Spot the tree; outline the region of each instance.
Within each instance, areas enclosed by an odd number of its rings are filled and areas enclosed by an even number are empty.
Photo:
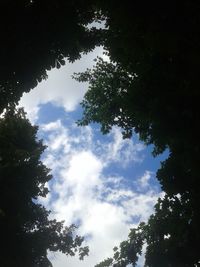
[[[178,95],[169,102],[167,100],[169,97],[168,92],[162,91],[162,95],[151,95],[141,87],[142,79],[136,73],[127,71],[121,63],[105,62],[100,57],[92,70],[87,70],[86,72],[74,75],[75,79],[82,82],[89,82],[89,88],[81,104],[83,108],[83,118],[77,122],[80,125],[86,125],[93,121],[101,124],[101,130],[104,134],[109,132],[113,125],[121,127],[124,138],[131,137],[133,131],[139,134],[140,139],[146,143],[154,145],[154,155],[161,153],[168,147],[170,151],[169,159],[162,163],[162,167],[158,173],[158,177],[164,190],[171,194],[183,193],[186,189],[193,190],[198,187],[199,183],[198,174],[199,159],[198,155],[200,148],[196,142],[198,133],[197,129],[198,127],[196,119],[199,115],[198,114],[197,106],[192,106],[189,97],[179,95],[179,90],[177,93],[174,87],[174,95]],[[173,183],[169,182],[171,178]],[[193,113],[194,117],[190,117]]]
[[[8,267],[34,267],[39,266],[48,267],[52,266],[47,257],[47,251],[59,251],[72,256],[78,251],[81,260],[88,252],[88,247],[82,247],[83,238],[74,234],[76,227],[72,225],[68,227],[64,227],[64,222],[59,222],[54,219],[49,219],[50,210],[49,212],[37,201],[38,197],[45,197],[49,191],[45,185],[51,178],[50,171],[41,161],[40,157],[45,148],[41,140],[37,140],[37,127],[31,125],[22,109],[17,110],[11,106],[0,120],[0,224],[1,246],[0,260],[1,266]]]
[[[198,125],[199,111],[198,107],[199,95],[198,87],[199,83],[198,74],[199,55],[198,46],[200,42],[199,15],[199,3],[186,0],[179,5],[174,4],[173,9],[170,2],[165,3],[165,9],[160,3],[145,3],[146,9],[143,2],[131,1],[101,1],[100,7],[106,16],[106,29],[103,33],[104,46],[111,60],[111,64],[99,61],[93,71],[92,71],[79,78],[90,82],[90,88],[83,103],[85,112],[82,123],[94,121],[101,123],[103,132],[109,130],[111,126],[116,124],[123,128],[126,134],[130,135],[133,127],[144,141],[155,145],[155,152],[160,153],[167,147],[178,150],[180,146],[187,150],[188,146],[195,147],[198,136]],[[107,113],[102,115],[103,109],[107,105]],[[134,9],[129,7],[134,3]],[[192,152],[196,154],[194,148]]]
[[[173,267],[181,267],[198,266],[199,262],[199,251],[198,246],[200,238],[198,229],[199,225],[199,220],[198,216],[199,208],[195,207],[187,194],[181,196],[181,195],[170,197],[166,195],[163,199],[159,199],[155,207],[155,214],[151,215],[146,227],[146,236],[145,236],[147,244],[146,257],[146,262],[145,266],[150,267],[157,267],[161,266],[166,267],[172,266]]]
[[[89,31],[86,27],[87,24],[98,18],[97,11],[96,14],[91,0],[58,0],[54,1],[42,0],[24,0],[16,1],[8,0],[0,2],[0,30],[1,34],[0,55],[1,60],[0,67],[0,114],[5,107],[10,103],[15,103],[19,100],[23,93],[28,91],[33,88],[42,80],[47,78],[47,70],[54,68],[60,68],[65,62],[66,58],[71,61],[80,58],[81,54],[92,50],[99,42],[99,35],[94,29]]]
[[[81,104],[83,108],[83,118],[78,121],[78,125],[83,126],[87,125],[92,122],[96,122],[101,124],[101,130],[103,134],[107,134],[114,125],[121,127],[123,136],[125,138],[131,137],[134,128],[137,133],[141,127],[137,123],[142,121],[134,116],[134,121],[133,116],[132,105],[136,109],[135,105],[139,106],[136,97],[131,97],[133,83],[137,84],[137,75],[128,72],[121,66],[112,62],[107,62],[98,56],[96,64],[93,69],[88,69],[82,73],[76,73],[72,76],[79,82],[89,82],[89,87]]]
[[[108,258],[105,260],[94,266],[97,267],[125,267],[130,265],[134,267],[135,267],[138,260],[139,255],[143,254],[142,253],[142,249],[145,239],[145,227],[146,227],[144,223],[140,223],[140,225],[136,228],[131,229],[128,238],[128,240],[121,242],[119,248],[118,247],[114,247],[113,249],[114,253],[113,258]]]
[[[79,124],[87,124],[93,121],[101,123],[103,133],[107,133],[114,124],[123,128],[124,137],[130,137],[133,129],[139,133],[141,140],[154,145],[154,156],[168,148],[170,153],[168,159],[164,161],[157,175],[163,189],[167,195],[168,201],[173,208],[171,213],[161,205],[149,225],[156,225],[155,229],[159,232],[159,225],[156,218],[167,215],[175,226],[177,221],[176,213],[179,205],[173,206],[173,199],[180,194],[182,210],[189,215],[183,217],[185,226],[189,221],[192,226],[187,226],[188,236],[194,236],[200,223],[199,206],[199,156],[200,148],[198,140],[199,136],[199,74],[200,18],[199,13],[200,5],[198,1],[183,0],[181,4],[169,1],[165,3],[157,2],[100,0],[91,1],[73,0],[68,1],[60,0],[56,1],[24,0],[19,2],[5,1],[1,3],[1,11],[0,22],[2,40],[1,45],[0,100],[0,112],[11,103],[18,101],[23,92],[27,92],[41,80],[46,78],[46,70],[64,65],[64,57],[73,60],[79,57],[81,52],[90,51],[95,45],[103,44],[112,62],[107,63],[100,60],[95,68],[77,77],[80,81],[89,81],[90,87],[83,102],[84,116]],[[149,229],[149,244],[147,250],[147,266],[152,264],[153,255],[158,256],[157,247],[162,248],[163,241],[161,237],[155,242],[151,242],[152,233]],[[98,17],[106,19],[105,30],[88,30],[85,25]],[[196,250],[192,251],[191,242],[186,242],[180,246],[183,252],[187,251],[192,258],[186,261],[189,267],[197,261]],[[170,253],[161,252],[167,265],[175,265]],[[180,235],[176,233],[170,232],[171,239],[177,241]],[[0,217],[4,216],[3,206],[0,210]],[[194,244],[200,240],[198,232]],[[183,266],[181,261],[174,266]],[[166,247],[171,252],[173,247]],[[16,51],[12,48],[14,43]],[[172,242],[173,246],[178,243]],[[168,227],[163,223],[163,227]]]
[[[75,74],[75,78],[81,82],[89,82],[89,87],[82,103],[83,111],[83,116],[78,125],[86,125],[92,122],[101,123],[101,132],[108,133],[114,124],[122,128],[122,133],[125,138],[130,137],[135,131],[138,135],[146,144],[154,144],[154,157],[168,148],[170,156],[162,164],[157,173],[162,188],[166,193],[166,198],[157,204],[156,213],[148,222],[149,227],[147,243],[146,266],[159,266],[159,258],[162,266],[193,266],[200,261],[197,249],[200,238],[197,227],[200,223],[199,206],[200,202],[199,195],[199,168],[200,164],[199,155],[200,150],[199,141],[199,122],[200,114],[198,104],[200,99],[198,66],[200,61],[198,48],[200,44],[199,13],[200,3],[184,0],[180,5],[176,4],[171,5],[171,2],[161,3],[126,1],[121,2],[103,1],[99,4],[106,17],[106,28],[104,32],[104,46],[110,58],[110,63],[99,59],[93,69],[79,74]],[[184,242],[180,242],[181,234],[173,230],[180,222],[180,227],[186,234]],[[166,231],[170,238],[163,241],[160,231]],[[181,211],[184,216],[180,219],[177,213]],[[152,242],[154,234],[158,235],[158,239]],[[165,223],[165,218],[170,221],[169,225]],[[177,261],[175,261],[176,249],[177,249]],[[177,195],[181,198],[180,204]],[[168,208],[164,207],[168,202]]]
[[[137,262],[140,255],[142,255],[142,248],[145,243],[147,247],[145,254],[145,267],[183,267],[198,266],[199,262],[199,251],[198,246],[200,237],[198,231],[199,226],[193,219],[195,210],[190,201],[186,198],[179,196],[170,197],[166,195],[163,199],[159,199],[155,207],[155,214],[151,215],[147,223],[140,223],[138,227],[134,229],[131,229],[127,240],[120,243],[119,248],[115,247],[113,257],[105,260],[94,266],[97,267],[116,267],[137,266]]]
[[[168,157],[165,161],[161,163],[161,167],[157,172],[157,177],[161,184],[162,189],[166,192],[167,196],[164,201],[158,202],[156,209],[156,213],[148,222],[148,229],[146,239],[147,245],[146,262],[146,266],[152,267],[161,266],[193,266],[199,262],[199,253],[197,249],[200,238],[198,231],[198,225],[200,224],[199,205],[199,176],[198,171],[200,163],[198,154],[199,152],[199,146],[194,138],[198,127],[192,119],[187,118],[187,114],[193,114],[192,106],[190,112],[182,109],[182,113],[186,115],[185,120],[180,117],[181,122],[178,121],[176,125],[167,121],[164,116],[159,118],[152,116],[157,107],[152,107],[153,102],[157,103],[160,100],[151,99],[139,92],[139,83],[137,75],[129,72],[118,63],[108,62],[98,59],[96,66],[93,69],[73,76],[78,80],[82,82],[89,81],[89,88],[82,102],[83,112],[83,118],[77,123],[80,125],[86,125],[91,122],[97,122],[101,124],[101,131],[105,134],[110,131],[111,127],[114,125],[121,127],[124,138],[131,137],[132,133],[139,133],[140,139],[144,141],[148,144],[154,144],[154,156],[168,148],[170,152]],[[177,109],[176,114],[181,113],[181,107],[176,108],[174,101],[174,107],[170,107],[167,102],[164,109],[175,110]],[[186,124],[193,123],[192,127],[184,129],[183,120]],[[110,265],[106,265],[108,262],[106,261],[103,266],[115,266],[113,262],[109,261]],[[170,238],[165,240],[163,233],[169,234]],[[182,241],[182,234],[183,230],[186,238]],[[178,224],[181,231],[175,231]],[[180,203],[176,195],[180,195]],[[154,240],[156,234],[157,240]],[[136,264],[134,260],[132,264]]]

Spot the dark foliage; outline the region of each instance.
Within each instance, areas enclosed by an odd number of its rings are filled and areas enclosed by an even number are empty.
[[[113,258],[109,258],[94,266],[97,267],[112,267],[110,266],[117,267],[125,267],[131,264],[131,266],[135,267],[139,256],[140,255],[142,254],[142,248],[145,240],[146,232],[146,227],[144,223],[140,223],[140,225],[136,228],[131,229],[128,238],[128,240],[121,242],[119,248],[118,247],[114,247],[113,249],[114,253]]]
[[[65,57],[72,61],[80,57],[81,52],[87,52],[93,49],[98,43],[99,38],[94,30],[88,31],[85,26],[99,16],[94,14],[94,8],[90,0],[58,0],[54,1],[42,0],[19,0],[15,1],[9,0],[0,2],[0,30],[1,34],[0,53],[1,62],[0,65],[0,112],[11,102],[17,102],[24,92],[27,92],[34,87],[43,79],[47,79],[47,70],[54,68],[59,68],[65,64]]]
[[[198,126],[200,117],[198,104],[200,99],[199,89],[200,5],[198,1],[184,0],[180,3],[172,1],[163,2],[157,1],[72,0],[66,1],[29,0],[15,1],[1,1],[0,10],[1,47],[0,52],[1,61],[0,70],[0,112],[11,103],[18,101],[23,92],[27,92],[43,79],[47,78],[47,70],[63,65],[65,56],[72,61],[80,57],[80,52],[87,52],[102,43],[111,59],[111,63],[103,62],[100,58],[94,70],[75,76],[79,81],[89,81],[90,87],[83,102],[84,114],[79,124],[86,125],[91,122],[101,123],[103,133],[107,133],[113,125],[121,126],[124,137],[131,137],[133,129],[140,135],[141,140],[154,146],[154,156],[168,148],[170,152],[169,157],[158,171],[157,176],[166,195],[163,200],[159,200],[155,208],[155,214],[142,229],[141,242],[147,242],[146,266],[167,266],[172,267],[193,266],[199,262],[200,258],[197,247],[200,240],[198,228],[200,224],[199,174],[198,169],[200,165],[199,155],[200,151]],[[71,250],[64,250],[62,238],[65,233],[61,223],[48,220],[48,212],[32,199],[47,194],[44,183],[50,179],[48,171],[40,162],[40,155],[44,148],[40,141],[36,141],[36,128],[31,128],[27,121],[19,111],[15,114],[9,111],[0,122],[0,142],[1,152],[0,157],[1,201],[0,214],[2,243],[4,247],[1,260],[5,266],[29,266],[48,266],[49,262],[46,257],[46,249],[57,250],[70,254],[76,246],[74,242]],[[114,258],[106,260],[102,266],[122,266],[130,262],[134,265],[141,250],[141,245],[134,251],[129,238],[120,249],[116,251]],[[106,19],[106,30],[87,29],[85,25],[100,17]],[[60,229],[55,231],[56,235],[48,235],[54,229]],[[138,233],[136,228],[137,233],[132,240],[137,240]],[[73,241],[72,233],[67,236]],[[23,254],[24,263],[20,262]],[[13,251],[12,258],[9,250]]]
[[[88,248],[81,246],[83,238],[75,235],[76,226],[65,227],[63,223],[49,218],[50,212],[37,202],[38,197],[45,197],[49,191],[44,184],[52,178],[49,172],[50,170],[46,168],[40,160],[41,154],[45,148],[41,140],[37,140],[37,127],[31,125],[25,116],[23,110],[16,110],[13,108],[9,108],[5,115],[0,120],[0,229],[1,243],[0,262],[2,267],[48,267],[52,266],[47,257],[47,251],[60,251],[68,255],[74,256],[77,250],[81,259],[88,253]]]
[[[200,4],[196,1],[189,1],[185,0],[178,4],[170,1],[166,2],[122,1],[101,1],[100,5],[107,17],[106,24],[107,28],[104,32],[104,46],[112,62],[106,62],[101,59],[97,59],[97,65],[92,69],[80,74],[75,74],[76,80],[89,82],[89,89],[82,103],[84,111],[83,117],[77,124],[86,125],[93,121],[101,124],[101,129],[103,133],[109,132],[112,126],[116,125],[122,128],[122,132],[125,138],[132,136],[134,130],[145,143],[154,145],[153,156],[157,155],[169,148],[169,158],[163,162],[157,173],[162,188],[166,193],[166,197],[156,205],[155,215],[151,217],[147,225],[147,235],[145,239],[147,243],[146,266],[193,266],[199,262],[200,258],[197,245],[200,241],[198,230],[200,224],[199,193],[200,182],[199,175],[200,158],[199,134],[199,124],[200,114],[198,105],[200,98],[199,88],[200,36]],[[170,237],[165,239],[164,234]],[[174,231],[177,227],[181,230]]]

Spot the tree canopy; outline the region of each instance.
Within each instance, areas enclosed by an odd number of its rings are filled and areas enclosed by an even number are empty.
[[[72,225],[68,227],[64,226],[64,222],[59,222],[54,219],[49,218],[50,212],[45,207],[38,203],[38,197],[45,197],[48,192],[46,184],[52,177],[49,170],[41,161],[41,153],[44,151],[45,147],[37,137],[37,127],[31,125],[22,109],[17,110],[11,106],[0,120],[0,215],[0,224],[1,246],[0,260],[1,266],[8,267],[34,267],[39,266],[48,267],[52,266],[47,256],[48,251],[59,251],[72,256],[77,252],[81,259],[88,254],[88,247],[82,247],[83,238],[75,234],[76,227]]]
[[[65,58],[73,61],[80,57],[81,53],[91,51],[98,43],[99,37],[95,30],[88,30],[85,25],[95,20],[98,15],[94,12],[93,1],[87,0],[58,0],[54,1],[42,0],[24,0],[16,1],[8,0],[0,2],[0,21],[1,43],[0,56],[1,60],[0,67],[0,113],[11,102],[17,102],[25,91],[26,92],[32,89],[42,80],[47,78],[47,70],[54,68],[60,68],[60,66],[65,64]]]
[[[161,3],[126,1],[114,3],[110,1],[102,1],[102,9],[106,14],[106,28],[104,32],[104,46],[110,58],[109,62],[99,58],[93,69],[74,75],[79,82],[89,82],[89,88],[82,102],[83,116],[78,122],[79,125],[86,125],[92,122],[100,123],[102,133],[108,133],[114,124],[121,127],[124,138],[131,137],[134,132],[138,133],[141,140],[148,144],[153,144],[154,148],[153,155],[157,155],[168,149],[169,157],[161,164],[161,168],[157,172],[157,177],[166,196],[157,202],[154,213],[147,223],[145,242],[147,243],[146,260],[145,266],[194,266],[199,263],[200,258],[197,246],[200,240],[198,227],[200,223],[199,200],[199,170],[200,162],[199,157],[200,147],[198,142],[199,136],[198,126],[200,115],[198,105],[200,97],[198,72],[200,55],[198,48],[200,44],[199,11],[200,5],[195,1],[184,1],[179,5],[171,2]],[[115,265],[110,259],[101,266],[121,266],[119,262]],[[135,8],[130,8],[133,3]],[[135,259],[131,264],[135,265]]]
[[[170,197],[166,195],[163,199],[159,199],[155,207],[155,214],[151,215],[147,223],[140,223],[137,228],[131,229],[127,240],[120,243],[119,248],[115,247],[113,257],[104,260],[94,267],[118,267],[137,266],[138,257],[142,255],[144,246],[146,243],[145,260],[144,267],[161,267],[159,266],[168,267],[170,266],[175,267],[182,267],[199,266],[199,247],[198,249],[199,240],[198,225],[196,219],[195,208],[188,199],[183,199],[183,197],[177,196]]]
[[[125,138],[130,137],[135,131],[145,143],[154,145],[154,156],[169,148],[169,156],[158,171],[157,177],[166,196],[159,200],[155,208],[155,213],[141,230],[143,235],[135,229],[132,236],[115,251],[114,257],[107,260],[99,266],[120,266],[130,263],[134,266],[141,251],[141,243],[147,242],[146,266],[191,266],[198,265],[200,260],[198,249],[200,238],[198,227],[200,223],[199,200],[199,155],[200,151],[198,126],[200,117],[198,104],[200,99],[199,88],[200,5],[198,1],[184,0],[180,3],[172,1],[164,2],[97,0],[73,0],[65,1],[29,0],[15,1],[7,0],[0,3],[1,55],[0,76],[0,113],[7,107],[7,112],[0,120],[0,163],[1,195],[0,218],[3,249],[0,261],[7,266],[50,266],[47,256],[47,250],[58,250],[71,255],[81,243],[82,238],[73,238],[73,228],[63,229],[63,223],[48,219],[49,212],[36,201],[37,197],[47,195],[45,184],[51,177],[49,171],[39,160],[44,147],[36,137],[37,128],[30,125],[22,111],[16,111],[8,107],[17,102],[22,94],[33,88],[43,79],[47,79],[47,71],[54,67],[58,68],[65,63],[64,57],[72,61],[80,57],[81,53],[90,51],[97,45],[102,44],[110,58],[110,63],[97,58],[97,64],[92,70],[88,70],[84,73],[75,75],[76,80],[89,82],[89,89],[82,103],[84,113],[79,125],[86,125],[92,122],[99,122],[103,133],[108,133],[113,125],[121,127]],[[105,20],[105,29],[88,29],[85,25],[99,18]],[[136,250],[131,241],[140,237],[140,242]]]

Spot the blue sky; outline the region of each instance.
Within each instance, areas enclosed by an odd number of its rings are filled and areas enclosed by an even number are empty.
[[[51,169],[54,177],[48,186],[50,190],[47,198],[39,200],[48,208],[52,210],[51,216],[59,220],[65,220],[67,225],[74,223],[79,225],[78,233],[86,237],[86,243],[90,248],[90,255],[84,261],[80,261],[75,257],[70,257],[57,253],[49,254],[54,267],[92,267],[97,263],[107,257],[112,256],[112,248],[127,238],[130,227],[134,227],[141,221],[146,221],[153,212],[153,207],[158,197],[162,195],[159,185],[155,178],[155,173],[166,154],[155,159],[151,156],[152,146],[147,147],[139,141],[136,134],[131,140],[123,140],[119,128],[113,128],[110,134],[105,136],[100,133],[99,126],[95,124],[84,127],[78,127],[75,121],[81,117],[81,108],[79,104],[87,90],[87,84],[79,83],[71,79],[71,75],[75,72],[83,71],[88,67],[92,67],[94,57],[102,55],[102,48],[98,48],[73,64],[66,62],[65,66],[58,70],[53,70],[48,73],[49,77],[28,94],[24,94],[19,105],[24,107],[31,122],[39,125],[39,136],[48,147],[43,156],[43,161]],[[138,266],[142,266],[142,257]]]

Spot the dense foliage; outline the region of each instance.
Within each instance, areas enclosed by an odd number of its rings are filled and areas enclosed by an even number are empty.
[[[81,56],[81,52],[87,52],[94,48],[98,43],[99,38],[95,30],[89,30],[84,26],[96,19],[96,17],[93,6],[90,0],[58,0],[54,1],[42,0],[23,0],[17,1],[8,0],[0,2],[0,30],[1,34],[0,55],[1,60],[0,65],[0,113],[10,102],[17,102],[23,94],[33,88],[43,79],[47,79],[47,70],[54,68],[60,68],[60,66],[65,64],[65,58],[73,61]]]
[[[86,25],[99,17],[95,10],[91,0],[71,0],[67,1],[61,0],[54,1],[40,0],[23,0],[17,1],[7,0],[0,3],[0,29],[1,33],[0,56],[1,60],[0,67],[0,114],[5,107],[7,111],[0,121],[0,223],[1,241],[0,266],[7,267],[52,266],[47,257],[47,251],[60,251],[68,255],[73,255],[77,250],[81,258],[88,253],[88,248],[81,247],[83,238],[75,235],[75,226],[64,227],[64,223],[49,219],[49,212],[37,202],[38,197],[45,197],[48,191],[45,185],[51,178],[49,171],[42,163],[40,159],[41,154],[45,148],[40,140],[36,140],[37,128],[30,124],[21,110],[17,111],[10,107],[17,103],[23,93],[33,88],[43,79],[47,79],[47,71],[53,68],[59,68],[65,64],[65,58],[72,61],[80,57],[81,53],[91,51],[99,42],[99,37],[95,29],[87,30]]]
[[[75,74],[75,79],[81,82],[89,82],[89,89],[82,102],[83,112],[83,117],[77,124],[86,125],[93,121],[101,124],[101,132],[108,133],[114,124],[122,128],[122,133],[125,138],[130,137],[135,131],[145,143],[154,145],[154,157],[169,148],[169,157],[162,164],[157,173],[157,177],[166,194],[164,199],[159,200],[155,208],[155,215],[151,216],[145,229],[144,241],[147,243],[146,260],[145,266],[170,266],[174,267],[181,266],[194,266],[200,262],[200,255],[197,248],[200,238],[198,228],[200,224],[199,173],[200,160],[199,156],[200,148],[198,141],[199,132],[198,127],[200,115],[198,104],[200,99],[198,74],[200,58],[199,48],[200,44],[199,12],[200,6],[196,1],[184,1],[179,5],[171,2],[159,3],[129,1],[122,2],[102,1],[102,8],[105,12],[107,17],[106,24],[107,28],[104,32],[104,46],[110,58],[109,63],[98,57],[95,67],[83,73]],[[101,266],[120,266],[121,262],[113,263],[110,259]],[[132,262],[134,267],[136,258]],[[134,2],[134,8],[130,7]]]
[[[184,0],[180,3],[155,1],[73,0],[66,1],[28,0],[14,1],[8,0],[0,2],[1,56],[0,71],[0,113],[7,107],[7,112],[0,120],[0,215],[2,248],[0,261],[2,266],[50,266],[47,256],[47,250],[58,250],[72,255],[83,239],[73,239],[73,227],[65,230],[62,223],[48,219],[49,213],[34,200],[39,196],[45,196],[47,192],[44,185],[50,179],[49,172],[41,162],[40,156],[45,147],[36,138],[37,128],[31,126],[22,112],[8,108],[11,103],[16,103],[23,93],[33,88],[43,79],[47,79],[47,71],[54,67],[58,68],[65,63],[64,57],[72,61],[80,57],[81,53],[90,51],[97,45],[102,44],[110,57],[110,63],[98,58],[95,68],[74,76],[77,80],[89,82],[89,89],[82,103],[84,113],[79,125],[86,125],[92,122],[99,122],[103,133],[107,133],[113,125],[119,125],[125,138],[137,132],[143,141],[154,146],[154,156],[169,148],[169,156],[158,171],[157,176],[165,193],[165,197],[159,200],[155,208],[155,213],[146,224],[131,232],[128,240],[121,244],[119,249],[115,251],[114,257],[104,261],[98,266],[124,266],[130,263],[135,266],[143,244],[147,242],[146,266],[182,267],[198,265],[200,260],[198,248],[200,237],[198,228],[200,224],[199,173],[200,159],[199,132],[198,127],[200,116],[198,104],[200,99],[199,89],[200,5],[198,1]],[[89,29],[85,25],[99,18],[105,20],[105,30]],[[138,246],[133,245],[139,238]]]
[[[1,246],[0,261],[2,267],[34,267],[48,267],[52,266],[47,257],[48,251],[60,251],[68,255],[74,256],[77,250],[81,259],[88,253],[88,248],[81,246],[83,239],[82,237],[75,235],[75,226],[65,227],[63,222],[59,222],[54,219],[49,219],[50,212],[45,209],[42,205],[38,203],[38,197],[46,197],[48,190],[45,184],[52,178],[48,170],[41,161],[41,154],[45,148],[41,140],[37,140],[37,127],[31,125],[26,118],[23,110],[16,110],[10,107],[5,114],[0,120],[0,226]]]

